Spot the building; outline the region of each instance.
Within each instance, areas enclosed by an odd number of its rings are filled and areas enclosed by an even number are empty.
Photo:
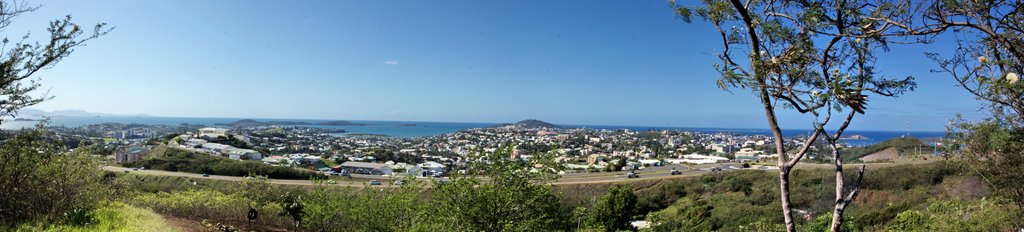
[[[643,160],[639,160],[639,163],[644,166],[661,166],[662,164],[662,162],[658,160],[652,159],[641,159]]]
[[[756,151],[751,148],[743,148],[734,154],[737,158],[740,157],[753,157],[756,159],[759,155],[763,155],[765,153],[762,151]]]
[[[227,129],[222,128],[206,127],[208,128],[203,128],[199,129],[199,136],[209,138],[226,137],[227,134],[229,130]]]
[[[672,160],[683,163],[696,164],[711,164],[721,162],[726,162],[730,159],[724,157],[714,156],[695,154],[691,154],[687,155],[684,155],[684,159],[680,160]]]
[[[133,146],[126,149],[115,152],[115,162],[118,163],[128,162],[140,160],[144,155],[148,153],[146,149],[142,147]]]
[[[605,161],[606,157],[600,154],[592,154],[588,156],[587,157],[587,164],[592,165],[593,165],[600,162]]]
[[[416,165],[424,172],[430,172],[427,174],[431,175],[435,175],[438,176],[443,175],[443,174],[445,170],[446,166],[440,163],[430,161],[423,163]]]
[[[229,158],[234,159],[239,159],[246,158],[250,160],[262,160],[262,157],[263,158],[261,153],[257,151],[249,149],[242,149],[234,148],[232,149],[227,149],[227,154]]]
[[[348,161],[335,168],[336,169],[346,170],[350,173],[357,174],[380,175],[389,175],[393,174],[393,169],[389,165],[381,163],[373,163],[352,161]]]
[[[231,146],[222,144],[214,143],[204,143],[206,144],[202,144],[202,148],[203,152],[213,154],[220,154],[225,153],[227,149],[234,148]]]

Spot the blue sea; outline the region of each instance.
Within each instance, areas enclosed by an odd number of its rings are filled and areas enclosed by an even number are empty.
[[[339,128],[346,130],[348,134],[376,134],[401,138],[423,137],[455,132],[466,129],[488,127],[498,123],[427,122],[417,121],[385,121],[347,120],[355,123],[368,124],[364,126],[326,126],[316,125],[312,127]],[[152,125],[178,125],[183,123],[213,126],[218,123],[228,123],[240,120],[242,118],[202,118],[180,117],[50,117],[49,126],[58,126],[75,127],[85,125],[105,123],[132,123]],[[682,130],[709,133],[730,133],[754,135],[770,135],[770,131],[766,129],[705,128],[682,127],[634,126],[582,125],[559,125],[564,127],[577,128],[606,129],[610,130],[625,129],[636,131],[661,130]],[[869,138],[865,140],[849,140],[843,141],[851,145],[858,146],[869,145],[897,137],[908,136],[919,138],[940,138],[944,136],[944,132],[898,131],[847,131],[844,136],[859,135]],[[0,124],[1,129],[15,129],[35,126],[38,122],[33,121],[6,121]],[[313,123],[331,121],[327,120],[292,119],[256,119],[258,121],[292,121]],[[783,130],[784,136],[797,136],[809,134],[810,130]]]

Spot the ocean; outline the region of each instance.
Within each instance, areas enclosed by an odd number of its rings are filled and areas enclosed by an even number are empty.
[[[329,126],[315,125],[311,127],[334,128],[340,128],[346,130],[348,134],[376,134],[401,138],[423,137],[455,132],[466,129],[492,126],[498,123],[427,122],[415,121],[390,121],[346,120],[355,123],[368,124],[364,126]],[[75,127],[85,125],[105,123],[132,123],[152,125],[178,125],[183,123],[207,125],[212,126],[218,123],[228,123],[240,120],[243,118],[202,118],[180,117],[50,117],[49,126],[58,126]],[[708,128],[680,127],[585,125],[559,125],[568,128],[583,128],[617,130],[615,129],[625,129],[636,131],[661,130],[682,130],[706,133],[732,133],[754,135],[770,135],[770,131],[766,129]],[[873,144],[893,138],[905,136],[920,138],[940,138],[944,136],[945,132],[907,131],[847,131],[844,136],[860,135],[868,138],[864,140],[845,140],[849,145],[860,146]],[[35,126],[38,122],[33,121],[7,121],[0,124],[1,129],[17,129]],[[292,119],[256,119],[258,121],[292,121],[313,123],[331,121],[327,120]],[[810,130],[783,130],[784,136],[796,136],[809,134]]]

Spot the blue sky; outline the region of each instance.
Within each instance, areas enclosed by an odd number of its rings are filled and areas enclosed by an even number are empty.
[[[33,107],[46,110],[78,109],[94,112],[167,116],[481,122],[507,122],[530,118],[565,124],[762,128],[767,127],[756,98],[745,91],[724,92],[715,86],[714,53],[722,49],[711,25],[698,21],[689,25],[673,17],[665,1],[501,1],[307,1],[301,3],[280,1],[48,1],[41,10],[22,16],[3,33],[13,39],[29,31],[42,36],[47,21],[72,13],[75,22],[86,25],[102,21],[117,27],[113,32],[84,46],[57,66],[39,74],[45,89],[57,98]],[[976,111],[980,105],[946,75],[928,72],[936,66],[921,54],[928,49],[949,48],[941,44],[902,46],[880,56],[879,69],[885,75],[918,77],[919,89],[898,99],[871,98],[868,114],[858,118],[851,128],[863,130],[905,130],[909,121],[911,130],[942,130],[945,122],[959,112],[971,120],[986,116]],[[785,128],[807,128],[808,120],[799,114],[785,113],[780,116]]]

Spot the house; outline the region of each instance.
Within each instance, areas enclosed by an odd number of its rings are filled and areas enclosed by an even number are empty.
[[[284,164],[289,165],[293,162],[289,159],[285,157],[281,156],[271,156],[269,157],[263,158],[262,161],[263,162],[267,164],[276,165],[281,164],[281,162],[284,162]]]
[[[207,140],[194,138],[191,138],[184,141],[184,146],[191,148],[199,146],[203,146],[202,145],[207,143]]]
[[[227,153],[229,158],[234,159],[241,159],[244,157],[250,160],[260,160],[263,158],[261,153],[257,151],[249,149],[243,149],[234,148],[230,149],[227,149]]]
[[[220,128],[208,127],[206,128],[200,128],[199,131],[199,136],[202,137],[209,138],[226,137],[227,133],[228,133],[229,129]]]
[[[605,156],[601,154],[592,154],[588,156],[587,157],[587,164],[592,165],[606,160]]]
[[[755,157],[764,153],[763,151],[755,151],[754,149],[750,148],[743,148],[734,154],[738,157],[741,156],[753,156]]]
[[[348,161],[335,168],[336,169],[346,170],[351,173],[359,174],[380,175],[389,175],[393,174],[393,169],[386,164],[380,163],[373,163],[353,161]]]
[[[640,162],[639,163],[644,166],[661,166],[662,164],[663,163],[659,160],[651,159],[642,159],[638,161]]]
[[[142,156],[149,152],[145,148],[141,147],[134,146],[126,149],[115,152],[115,162],[119,163],[135,161],[140,160]]]
[[[423,163],[416,165],[422,170],[425,172],[430,172],[427,174],[432,175],[443,175],[446,166],[442,164],[436,162],[430,161]]]
[[[686,163],[695,164],[709,164],[728,161],[729,159],[724,157],[714,156],[695,154],[690,154],[688,155],[684,155],[682,162]]]
[[[229,149],[233,148],[232,146],[228,145],[221,144],[215,143],[204,143],[206,144],[202,144],[202,150],[207,153],[214,154],[222,154],[226,152],[228,148]]]

